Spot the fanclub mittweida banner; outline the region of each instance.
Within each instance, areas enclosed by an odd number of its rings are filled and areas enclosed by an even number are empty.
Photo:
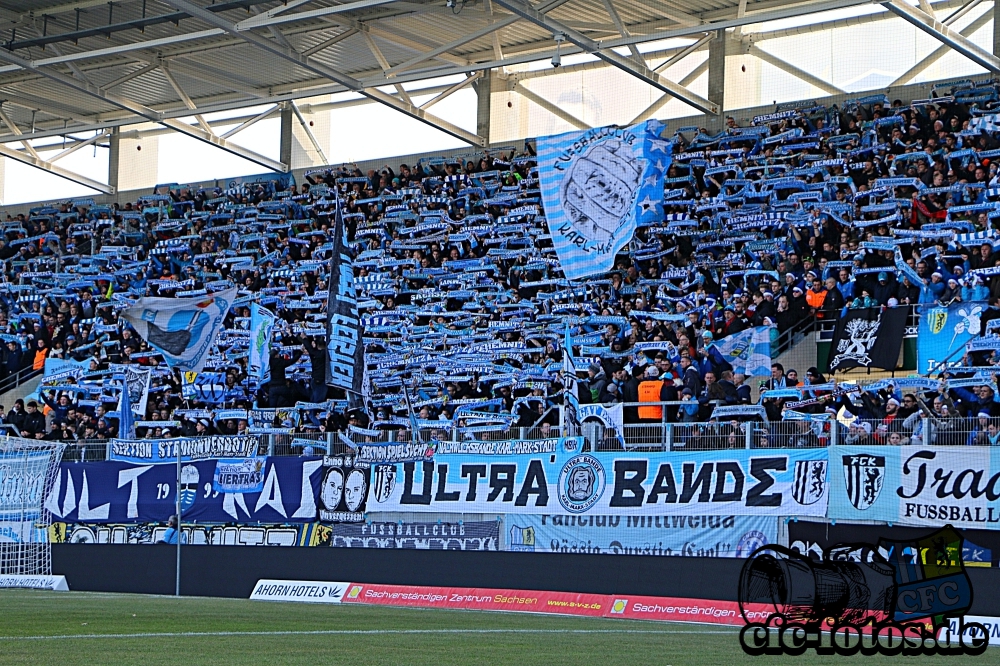
[[[549,452],[523,455],[437,454],[433,460],[374,466],[368,511],[379,511],[577,515],[717,515],[826,516],[827,501],[827,449],[757,451],[735,450],[701,452],[625,453],[578,453],[559,448]]]
[[[886,446],[842,446],[830,450],[831,489],[829,515],[831,519],[871,520],[901,525],[939,527],[947,522],[957,528],[1000,529],[1000,449],[993,447],[965,446],[958,447]]]
[[[625,128],[612,126],[539,138],[537,144],[540,189],[547,223],[565,277],[572,280],[606,272],[613,267],[615,256],[632,238],[637,226],[661,219],[665,172],[671,163],[672,143],[659,137],[664,126],[660,121],[651,120]]]
[[[777,526],[780,518],[772,516],[699,516],[695,515],[651,516],[591,515],[575,516],[524,514],[504,516],[508,551],[696,557],[730,557],[745,558],[758,548],[777,542]]]

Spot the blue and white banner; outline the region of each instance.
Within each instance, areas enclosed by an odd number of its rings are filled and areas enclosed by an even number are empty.
[[[218,435],[212,436],[165,439],[112,439],[107,459],[120,461],[140,463],[153,463],[176,462],[179,447],[182,461],[203,460],[214,458],[243,458],[256,456],[259,448],[259,438],[254,435]]]
[[[258,384],[264,384],[270,380],[270,343],[276,319],[275,315],[269,310],[257,303],[251,303],[250,309],[251,313],[250,323],[251,335],[251,340],[248,359],[250,376],[256,379]]]
[[[192,298],[172,298],[150,297],[139,299],[135,304],[121,312],[121,316],[132,325],[140,336],[161,353],[169,366],[182,371],[201,371],[205,365],[214,342],[223,327],[223,322],[237,294],[236,287],[210,295]]]
[[[55,521],[74,523],[131,523],[164,522],[175,512],[177,473],[176,464],[136,464],[110,461],[91,463],[63,463],[45,503]],[[261,490],[257,492],[227,493],[214,490],[216,460],[189,462],[182,466],[180,499],[183,521],[285,523],[314,522],[318,516],[317,501],[323,460],[315,457],[277,457],[266,459]]]
[[[829,518],[834,519],[871,520],[901,525],[939,527],[948,523],[957,528],[1000,529],[1000,448],[980,446],[941,447],[842,446],[831,450]]]
[[[128,400],[132,413],[140,418],[144,418],[146,413],[150,381],[152,373],[152,369],[138,369],[133,366],[127,366],[125,370],[125,385],[123,391],[128,393]]]
[[[61,453],[57,446],[50,450],[25,451],[16,449],[8,450],[0,450],[0,522],[15,522],[30,521],[39,518],[47,472]],[[0,542],[11,539],[5,539],[0,533]]]
[[[630,453],[570,453],[558,450],[553,454],[504,456],[500,458],[483,455],[454,455],[437,457],[432,461],[376,466],[373,472],[373,494],[368,503],[368,511],[584,515],[694,515],[825,516],[827,500],[827,449],[759,451],[741,450],[694,452]]]
[[[371,443],[360,443],[353,445],[357,450],[356,456],[359,461],[379,464],[428,460],[432,458],[435,452],[435,447],[433,443],[414,442],[373,442]]]
[[[918,372],[930,374],[935,372],[939,366],[949,360],[954,361],[958,360],[964,355],[965,345],[971,338],[981,335],[981,316],[989,304],[982,302],[959,302],[945,307],[924,305],[919,308],[919,332],[917,340]]]
[[[264,480],[263,474],[266,457],[253,457],[238,459],[221,459],[217,461],[213,478],[213,491],[220,493],[258,493],[262,491]]]
[[[664,124],[653,120],[625,128],[611,126],[539,138],[537,144],[540,189],[547,223],[557,255],[566,278],[572,280],[606,272],[612,268],[616,254],[631,240],[638,225],[660,219],[664,187],[663,177],[671,162],[672,142],[659,138]]]
[[[623,404],[620,403],[612,406],[607,406],[600,404],[590,404],[580,405],[578,409],[578,417],[580,422],[584,423],[589,419],[598,421],[606,428],[614,430],[620,445],[625,449],[625,442],[623,424]]]
[[[678,515],[670,516],[650,516],[592,515],[578,516],[517,514],[505,516],[505,535],[507,539],[507,550],[514,551],[632,555],[707,557],[734,557],[745,558],[756,549],[777,542],[777,517],[769,516]]]
[[[70,359],[64,359],[46,358],[44,363],[43,380],[43,385],[48,384],[53,384],[68,379],[78,379],[84,376],[87,372],[90,366],[90,360],[81,361],[77,361]]]
[[[722,339],[712,344],[711,349],[717,350],[721,357],[733,367],[733,372],[743,374],[747,377],[760,376],[769,376],[771,371],[770,336],[770,327],[761,326],[750,328]]]

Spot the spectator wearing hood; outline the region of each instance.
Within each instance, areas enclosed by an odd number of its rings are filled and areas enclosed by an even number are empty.
[[[700,404],[693,396],[691,389],[686,388],[681,391],[680,399],[683,404],[679,406],[678,411],[679,420],[686,423],[693,422],[697,422],[699,419]]]
[[[591,364],[588,368],[588,386],[590,394],[591,403],[601,403],[601,397],[608,383],[607,375],[602,367],[597,364]]]

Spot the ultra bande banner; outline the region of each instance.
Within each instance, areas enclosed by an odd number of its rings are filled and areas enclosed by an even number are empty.
[[[821,449],[782,451],[733,450],[704,452],[636,453],[570,453],[563,451],[537,455],[501,456],[456,454],[435,456],[433,460],[375,466],[367,511],[552,514],[563,515],[595,514],[648,515],[684,514],[711,515],[825,516],[827,504],[827,450]]]
[[[829,517],[833,519],[861,519],[916,526],[939,526],[948,522],[957,528],[1000,529],[1000,450],[990,447],[929,447],[843,446],[830,451],[831,491]]]

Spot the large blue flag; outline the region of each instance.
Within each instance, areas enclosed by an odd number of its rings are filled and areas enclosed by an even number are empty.
[[[664,123],[652,120],[625,128],[612,126],[539,138],[537,144],[540,187],[547,224],[566,279],[579,279],[609,271],[613,267],[616,254],[632,239],[637,226],[661,219],[665,172],[671,163],[672,143],[659,137]]]
[[[920,318],[917,342],[918,372],[930,374],[937,372],[942,364],[949,361],[953,363],[961,360],[967,342],[981,333],[981,317],[988,306],[987,302],[960,302],[945,306],[941,306],[925,304],[919,307]]]
[[[223,326],[223,322],[237,294],[236,287],[209,295],[189,298],[144,297],[120,314],[132,325],[140,336],[162,354],[167,364],[174,369],[197,372],[202,370],[207,362],[210,350]]]
[[[761,326],[750,328],[722,339],[712,345],[711,350],[716,352],[733,367],[733,372],[743,374],[748,377],[770,375],[771,358],[770,349],[770,327]]]

